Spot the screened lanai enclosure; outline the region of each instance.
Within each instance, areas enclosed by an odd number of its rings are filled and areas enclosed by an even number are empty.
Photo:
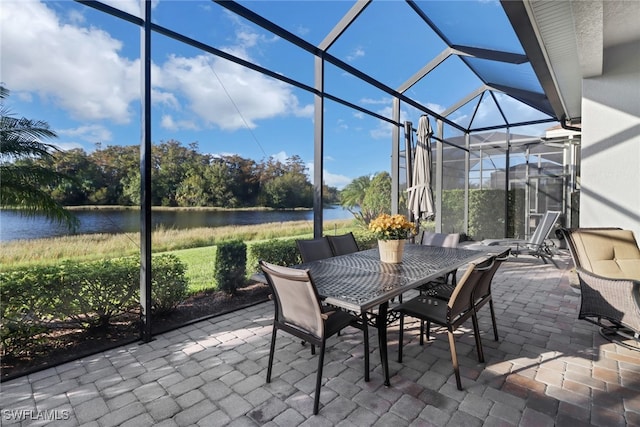
[[[551,129],[544,138],[514,134],[499,130],[443,139],[434,141],[433,174],[437,197],[436,220],[435,228],[440,232],[451,233],[464,233],[474,240],[489,238],[510,237],[529,238],[546,211],[563,211],[563,225],[576,224],[578,200],[577,172],[579,135],[553,136],[557,129]],[[402,165],[407,164],[403,157],[405,152],[401,150]],[[411,141],[408,137],[405,145],[411,145]],[[408,175],[404,182],[410,181]],[[404,207],[400,204],[400,212]]]
[[[75,1],[87,23],[112,28],[139,40],[139,45],[124,44],[130,63],[139,63],[141,134],[132,136],[140,141],[142,307],[150,306],[151,223],[151,146],[162,130],[180,127],[229,130],[223,144],[208,143],[206,133],[189,136],[200,141],[203,152],[239,151],[249,144],[258,145],[266,157],[272,153],[262,148],[267,142],[260,129],[271,129],[273,143],[296,141],[296,154],[308,160],[314,189],[314,234],[321,235],[323,220],[323,184],[337,177],[329,172],[340,165],[351,173],[341,182],[384,169],[392,178],[391,212],[407,214],[408,157],[413,151],[418,120],[425,114],[433,126],[431,175],[436,208],[433,227],[436,231],[465,233],[472,239],[529,236],[546,210],[560,210],[567,225],[577,220],[576,203],[579,190],[579,117],[569,117],[548,70],[523,2],[377,0],[305,1],[141,1],[133,8],[131,2]],[[268,122],[276,116],[297,119],[295,126]],[[256,103],[273,101],[268,108],[256,113]],[[150,336],[148,325],[142,335]],[[285,94],[277,100],[272,94]]]

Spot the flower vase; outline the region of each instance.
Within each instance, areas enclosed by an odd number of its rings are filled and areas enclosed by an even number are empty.
[[[402,258],[404,250],[404,246],[407,240],[378,240],[378,244],[381,262],[397,264],[402,262]]]

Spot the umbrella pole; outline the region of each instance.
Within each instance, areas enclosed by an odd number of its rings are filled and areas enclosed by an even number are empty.
[[[412,178],[413,176],[413,129],[411,121],[405,121],[405,152],[406,174],[406,181],[407,189],[413,186]],[[407,204],[407,216],[410,222],[415,222],[416,227],[416,231],[418,231],[419,225],[419,221],[415,220],[413,213],[408,203]],[[415,243],[415,237],[413,236],[409,239],[411,243]]]

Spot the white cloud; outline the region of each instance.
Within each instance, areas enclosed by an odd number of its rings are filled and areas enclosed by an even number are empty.
[[[172,54],[165,63],[160,65],[154,76],[157,87],[169,92],[176,91],[186,97],[186,108],[197,115],[206,125],[213,125],[226,130],[245,128],[254,129],[258,120],[291,114],[304,117],[311,117],[313,113],[313,106],[300,106],[297,98],[288,86],[249,69],[225,60],[206,55],[200,55],[189,58]]]
[[[388,139],[392,137],[392,133],[393,125],[387,122],[380,121],[377,127],[374,128],[369,132],[371,137],[374,139]]]
[[[85,126],[81,126],[76,128],[56,130],[56,133],[60,136],[78,138],[86,142],[96,143],[97,142],[107,142],[112,140],[112,133],[106,127],[99,125],[87,125]]]
[[[310,28],[307,27],[302,25],[298,25],[295,30],[296,34],[302,37],[305,36],[310,33]]]
[[[393,125],[385,121],[378,120],[376,127],[370,130],[369,135],[374,139],[389,139],[392,137],[392,133]],[[388,106],[376,112],[381,115],[387,117],[392,117],[392,107]],[[402,111],[401,116],[402,118]]]
[[[168,130],[172,131],[185,130],[183,129],[194,130],[198,130],[198,126],[192,121],[186,120],[180,120],[176,121],[171,115],[164,114],[161,119],[161,127]]]
[[[271,155],[270,158],[274,159],[275,161],[279,161],[283,163],[286,162],[286,161],[289,157],[285,151],[281,151],[279,152]]]
[[[363,98],[359,101],[364,105],[391,105],[393,101],[393,99],[389,97],[385,97],[377,99],[367,98]]]
[[[18,96],[25,97],[21,93],[37,94],[41,101],[63,108],[73,119],[89,121],[107,120],[121,124],[130,123],[136,114],[140,91],[140,66],[138,58],[130,60],[122,55],[123,43],[102,29],[82,25],[82,16],[76,12],[66,17],[66,22],[44,3],[27,0],[3,2],[0,17],[2,32],[2,82]],[[153,66],[153,101],[155,106],[161,105],[173,120],[164,124],[178,129],[195,127],[194,116],[201,121],[200,126],[216,126],[222,129],[256,128],[258,121],[280,116],[313,117],[313,104],[302,105],[289,86],[231,62],[205,54],[189,57],[176,54]],[[243,58],[250,59],[248,49],[263,43],[270,43],[279,39],[259,36],[245,25],[238,24],[236,44],[225,49]],[[140,8],[137,0],[111,0],[110,4],[132,14]]]
[[[352,181],[352,178],[339,174],[335,174],[328,172],[325,168],[324,173],[324,181],[327,185],[331,187],[335,187],[339,190],[341,190]]]
[[[386,121],[378,120],[377,122],[377,126],[369,131],[370,136],[374,139],[391,139],[394,125]],[[412,121],[414,128],[417,128],[417,123],[422,112],[410,106],[406,106],[407,110],[401,108],[400,115],[400,123],[404,123],[406,121]],[[381,109],[375,112],[386,117],[393,117],[391,105]],[[435,109],[439,107],[437,104],[428,104],[428,107]],[[400,131],[404,133],[404,130]]]
[[[102,0],[102,2],[120,10],[124,11],[128,13],[136,16],[141,17],[141,8],[139,0]]]
[[[323,169],[323,178],[326,185],[331,187],[335,187],[339,190],[343,189],[347,185],[354,179],[343,175],[330,173],[327,169]],[[309,180],[313,183],[314,163],[310,162],[305,164],[307,168]]]
[[[455,112],[448,118],[452,121],[464,127],[466,127],[468,123],[469,117],[468,115],[464,114],[460,114],[456,112]]]
[[[142,12],[140,2],[139,0],[100,0],[104,3],[138,17],[142,17]],[[151,0],[152,8],[155,8],[158,4],[160,0]]]
[[[443,112],[446,108],[443,106],[439,104],[431,103],[428,102],[424,104],[428,109],[438,114]]]
[[[83,145],[77,142],[56,142],[51,144],[55,146],[58,148],[62,151],[67,151],[75,149],[84,149]]]
[[[338,129],[343,130],[347,130],[349,127],[345,120],[343,119],[338,119],[336,124],[337,128]]]
[[[365,52],[363,48],[359,47],[354,49],[351,53],[346,56],[347,61],[351,62],[361,57],[365,57]]]
[[[309,104],[302,106],[298,106],[298,102],[296,98],[296,102],[295,104],[296,108],[294,109],[293,114],[298,117],[313,117],[315,110],[315,108],[313,104]]]
[[[229,157],[238,155],[238,153],[226,152],[221,152],[212,154],[210,155],[215,158]]]
[[[44,100],[65,109],[72,117],[83,120],[98,120],[108,118],[118,123],[128,123],[133,113],[131,103],[139,98],[139,69],[138,60],[130,60],[121,56],[122,42],[113,38],[105,31],[92,27],[79,27],[62,21],[43,3],[31,1],[3,2],[0,18],[2,29],[2,80],[11,91],[26,91],[36,93]],[[73,20],[78,21],[77,15]]]

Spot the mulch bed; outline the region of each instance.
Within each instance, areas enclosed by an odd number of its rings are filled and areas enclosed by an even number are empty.
[[[30,355],[17,358],[13,357],[2,357],[0,361],[1,380],[5,381],[93,354],[139,340],[139,331],[140,325],[138,315],[132,314],[121,317],[107,328],[100,330],[88,330],[70,327],[57,328],[48,333],[44,344]],[[250,306],[268,300],[269,290],[267,284],[255,283],[237,290],[236,294],[232,295],[216,291],[208,291],[195,294],[179,305],[170,315],[152,318],[152,330],[154,334],[161,333],[203,319],[220,315]]]

